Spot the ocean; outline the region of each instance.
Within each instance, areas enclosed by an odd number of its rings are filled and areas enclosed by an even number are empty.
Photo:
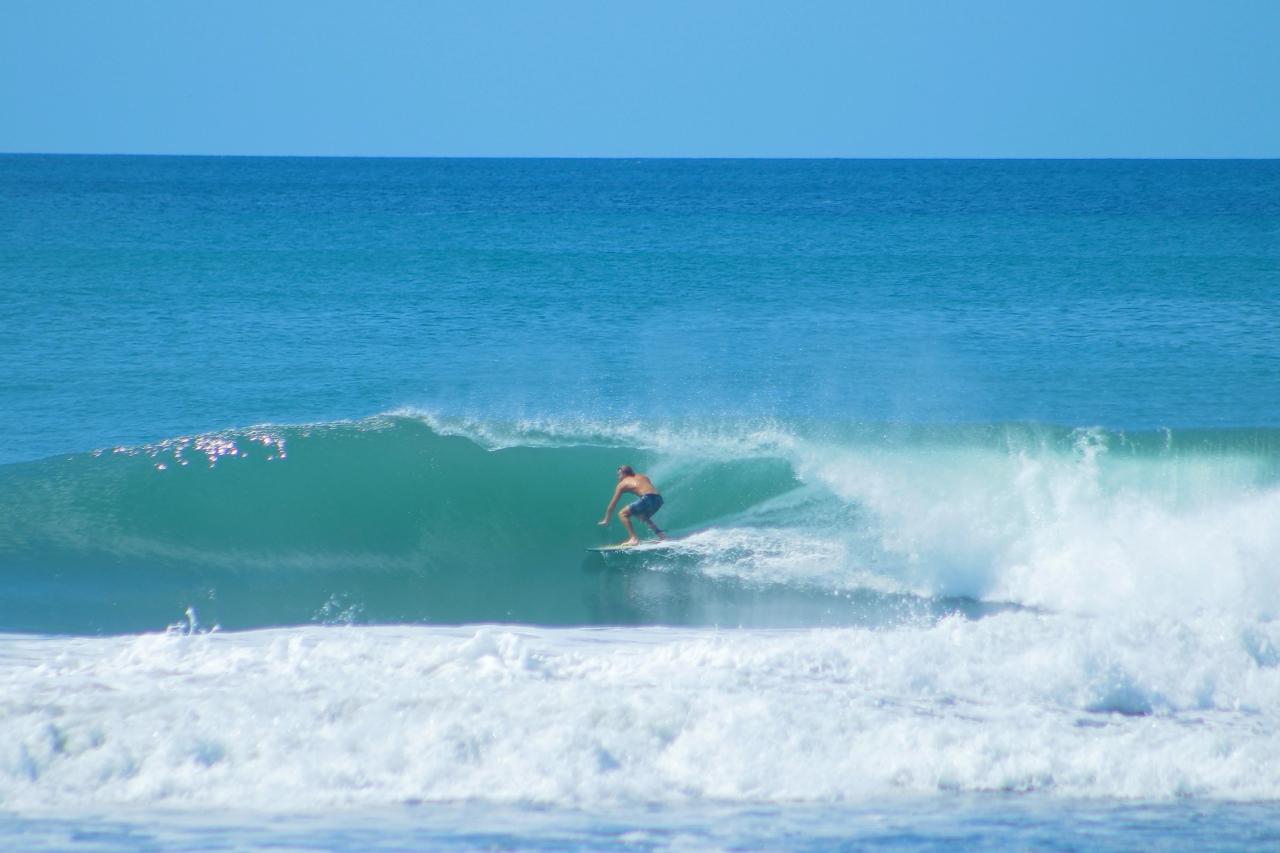
[[[11,155],[0,164],[0,845],[28,850],[740,848],[1260,849],[1280,847],[1280,161],[1085,161],[310,159]],[[622,463],[651,475],[667,502],[655,519],[674,537],[663,549],[599,554],[585,549],[624,538],[619,522],[597,527]]]

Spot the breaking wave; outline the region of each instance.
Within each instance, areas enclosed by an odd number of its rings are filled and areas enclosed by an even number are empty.
[[[42,632],[107,632],[155,629],[192,607],[202,621],[230,628],[325,622],[760,625],[875,624],[1011,606],[1073,611],[1229,612],[1267,618],[1279,609],[1280,430],[1114,432],[1015,424],[935,427],[729,422],[638,423],[468,421],[403,410],[361,421],[234,430],[0,467],[0,569],[12,594],[0,605],[0,629]],[[610,495],[612,471],[624,461],[650,472],[668,499],[659,521],[679,539],[661,551],[597,555],[583,549],[622,537],[616,521],[606,534],[594,525]]]

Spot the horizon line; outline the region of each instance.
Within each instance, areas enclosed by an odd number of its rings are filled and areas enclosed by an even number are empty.
[[[786,160],[809,161],[1221,161],[1230,160],[1259,161],[1280,159],[1280,155],[1240,154],[1100,155],[905,155],[765,154],[298,154],[126,152],[0,151],[0,157],[131,157],[232,159],[401,160]]]

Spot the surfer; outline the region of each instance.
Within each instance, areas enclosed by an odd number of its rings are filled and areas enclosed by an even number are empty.
[[[652,516],[663,506],[663,500],[650,478],[643,474],[638,474],[629,465],[623,465],[617,470],[618,482],[603,518],[598,524],[603,527],[608,525],[610,515],[624,492],[636,494],[638,499],[619,511],[618,515],[629,537],[622,545],[635,545],[639,542],[632,525],[632,516],[642,519],[653,531],[660,540],[665,539],[665,535],[652,520]]]

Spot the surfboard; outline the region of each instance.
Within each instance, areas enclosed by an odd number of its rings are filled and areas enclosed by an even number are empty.
[[[591,552],[602,553],[608,553],[622,551],[646,551],[659,550],[669,546],[670,539],[665,541],[647,541],[634,545],[617,544],[604,546],[588,547],[584,550]]]

